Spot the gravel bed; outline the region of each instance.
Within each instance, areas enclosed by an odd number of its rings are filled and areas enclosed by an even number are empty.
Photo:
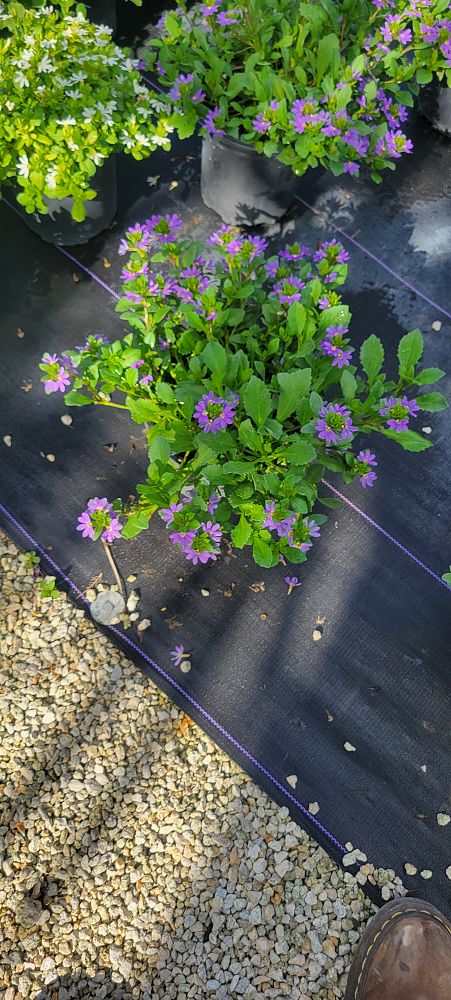
[[[343,997],[349,961],[372,908],[355,878],[341,869],[274,803],[105,638],[65,597],[42,598],[32,568],[7,538],[0,534],[0,604],[2,669],[0,689],[0,929],[2,1000],[64,1000],[82,997],[153,1000],[253,997],[331,1000]],[[388,895],[402,890],[392,871],[376,875]]]

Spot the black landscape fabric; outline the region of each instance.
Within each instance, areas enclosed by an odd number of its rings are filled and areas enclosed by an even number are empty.
[[[261,570],[244,554],[226,555],[210,567],[192,568],[168,541],[164,526],[155,518],[149,531],[130,542],[115,542],[113,551],[124,577],[136,574],[141,612],[153,625],[139,637],[132,627],[126,634],[137,646],[126,650],[171,696],[338,860],[350,841],[378,867],[393,868],[409,889],[451,913],[451,827],[437,825],[437,813],[451,813],[450,749],[451,635],[451,594],[439,581],[451,561],[451,422],[449,412],[419,417],[420,425],[430,427],[435,448],[418,455],[405,453],[389,440],[377,440],[379,479],[374,489],[347,488],[348,503],[333,511],[307,563],[297,571],[303,584],[288,598],[283,569]],[[72,409],[73,423],[65,427],[59,418],[66,411],[61,395],[44,396],[37,366],[43,351],[58,352],[81,342],[89,332],[98,331],[113,339],[126,332],[111,295],[62,252],[40,241],[5,204],[0,204],[2,317],[0,452],[2,469],[0,501],[82,591],[101,570],[106,581],[114,582],[100,546],[81,539],[74,526],[87,498],[95,495],[126,498],[146,473],[146,444],[143,429],[116,411],[90,408]],[[450,278],[451,244],[451,145],[419,120],[412,124],[416,149],[378,189],[365,179],[344,181],[319,172],[300,181],[300,196],[321,215],[300,203],[273,238],[313,242],[336,235],[332,221],[422,293],[418,294],[345,238],[351,258],[344,297],[353,310],[352,334],[357,343],[373,331],[382,338],[392,367],[399,335],[417,326],[425,333],[425,364],[451,371]],[[199,191],[199,146],[185,142],[140,164],[127,157],[119,159],[119,211],[115,227],[73,255],[114,290],[119,289],[118,239],[126,226],[157,211],[178,211],[184,219],[184,233],[206,237],[220,221],[203,207]],[[180,642],[191,652],[192,670],[186,675],[171,665],[169,651]],[[25,549],[34,547],[3,514],[2,525]],[[431,879],[405,875],[404,864],[432,872]],[[321,807],[314,819],[307,812],[314,801]],[[323,637],[315,642],[312,633],[319,622]],[[445,378],[444,392],[450,395],[451,377]],[[294,774],[298,779],[294,790],[286,780]]]

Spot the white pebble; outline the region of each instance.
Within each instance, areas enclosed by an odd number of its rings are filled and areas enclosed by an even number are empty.
[[[355,746],[354,746],[349,742],[348,741],[344,743],[344,749],[349,752],[355,752],[356,750]]]
[[[298,779],[297,775],[293,774],[288,776],[287,775],[286,781],[294,790],[296,787]]]

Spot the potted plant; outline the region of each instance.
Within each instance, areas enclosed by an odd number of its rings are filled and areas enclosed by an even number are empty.
[[[296,0],[244,0],[201,2],[187,9],[183,0],[176,11],[163,16],[159,36],[149,41],[149,65],[165,92],[172,123],[181,138],[188,136],[199,126],[203,136],[201,195],[229,224],[258,223],[282,214],[293,199],[295,181],[286,168],[301,177],[309,168],[321,165],[336,174],[358,174],[362,164],[367,164],[375,181],[380,181],[382,168],[394,167],[396,158],[413,147],[401,129],[407,115],[406,106],[414,102],[409,91],[388,75],[384,64],[363,47],[373,21],[380,14],[369,0],[348,0],[344,3],[300,2]]]
[[[398,373],[392,378],[383,373],[384,349],[374,334],[363,342],[358,366],[349,333],[351,313],[338,292],[347,275],[347,253],[334,239],[313,250],[298,244],[287,246],[275,256],[266,256],[266,240],[224,226],[210,237],[208,253],[192,240],[179,239],[179,217],[154,215],[145,223],[131,227],[118,250],[127,259],[122,273],[123,293],[117,307],[131,331],[111,345],[97,335],[63,356],[44,355],[41,365],[45,392],[63,391],[67,404],[116,407],[147,429],[150,462],[146,481],[136,487],[137,501],[130,504],[94,497],[79,518],[78,529],[85,537],[112,542],[116,537],[130,538],[146,528],[157,511],[168,530],[169,539],[193,565],[217,559],[223,538],[239,549],[249,546],[258,566],[305,562],[325,518],[317,509],[324,470],[341,473],[346,484],[356,480],[364,488],[372,487],[377,477],[377,456],[368,445],[368,435],[388,437],[412,453],[429,448],[431,442],[413,429],[420,411],[439,411],[448,405],[440,392],[423,390],[445,374],[436,368],[417,370],[424,346],[418,329],[403,336],[398,346]],[[321,503],[336,506],[327,496]]]
[[[62,0],[59,10],[48,8],[26,9],[19,3],[11,2],[0,15],[0,98],[0,185],[12,184],[23,216],[34,231],[50,242],[71,244],[84,242],[110,224],[116,209],[114,153],[122,149],[138,159],[148,156],[158,145],[169,147],[168,127],[161,107],[141,81],[135,62],[111,41],[111,32],[89,22],[80,7],[74,12],[71,0]]]
[[[401,0],[396,5],[396,11],[380,2],[371,19],[371,31],[365,43],[365,48],[372,62],[377,63],[386,78],[395,80],[400,85],[408,86],[413,94],[419,94],[418,107],[422,114],[430,120],[439,131],[451,136],[451,18],[446,16],[450,6],[448,0]]]

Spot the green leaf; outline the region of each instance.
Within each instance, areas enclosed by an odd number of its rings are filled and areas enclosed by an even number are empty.
[[[283,422],[288,417],[295,411],[300,399],[305,396],[309,392],[311,381],[311,368],[304,368],[291,372],[278,374],[277,379],[281,388],[277,412],[277,419]]]
[[[168,383],[162,382],[157,382],[155,386],[155,392],[159,399],[166,403],[170,403],[174,402],[174,393],[172,387]]]
[[[360,354],[360,359],[363,369],[367,375],[370,387],[375,380],[382,366],[384,359],[384,350],[381,341],[374,335],[372,335],[364,341],[361,347]]]
[[[443,574],[442,578],[447,584],[451,585],[451,572],[450,572]],[[451,566],[450,569],[451,571]]]
[[[274,555],[271,546],[266,541],[258,537],[254,540],[253,547],[253,558],[258,565],[265,568],[270,568],[274,563]]]
[[[227,355],[223,346],[217,341],[210,341],[202,352],[201,357],[208,369],[213,374],[218,373],[222,375],[225,373],[227,361]]]
[[[81,199],[74,198],[71,212],[73,219],[77,222],[83,222],[86,217],[86,211],[84,203]]]
[[[242,394],[242,401],[246,412],[254,421],[257,427],[261,426],[265,421],[272,411],[272,403],[270,391],[262,380],[253,375],[248,381]]]
[[[240,424],[238,434],[239,440],[242,445],[254,451],[260,451],[261,445],[261,440],[260,436],[254,427],[250,419],[248,418]]]
[[[299,436],[289,446],[284,454],[285,459],[290,463],[294,465],[305,465],[312,461],[316,458],[316,449],[306,440]]]
[[[299,336],[302,332],[304,328],[307,315],[305,307],[299,302],[295,301],[289,306],[287,317],[287,326],[289,333],[295,336]]]
[[[327,70],[330,70],[332,75],[337,68],[340,60],[339,43],[338,37],[334,34],[329,34],[320,38],[318,45],[318,52],[316,64],[317,78],[317,83],[320,83]]]
[[[233,475],[250,477],[251,473],[253,472],[255,467],[252,462],[237,460],[227,461],[222,467],[223,471],[226,475]]]
[[[418,68],[416,71],[416,79],[419,84],[423,85],[432,81],[433,75],[431,71],[425,68]]]
[[[349,371],[346,368],[342,373],[340,382],[343,395],[345,401],[351,401],[355,397],[357,389],[357,382],[353,374]]]
[[[386,437],[390,438],[401,446],[405,450],[412,452],[420,452],[432,447],[432,442],[429,441],[416,432],[410,430],[398,432],[384,429],[380,432]]]
[[[133,397],[127,396],[125,401],[133,420],[138,423],[155,422],[161,419],[161,412],[157,404],[153,400],[139,399],[134,399]]]
[[[93,403],[92,399],[79,392],[75,390],[71,390],[65,394],[65,404],[68,406],[80,406],[89,405]]]
[[[417,328],[401,338],[398,347],[399,371],[400,375],[407,375],[420,359],[423,353],[423,338],[421,333]]]
[[[318,501],[328,508],[334,509],[338,509],[343,506],[343,502],[334,498],[327,498],[318,496]]]
[[[315,391],[311,391],[309,399],[311,411],[316,415],[323,406],[323,401],[320,395]]]
[[[252,535],[252,527],[243,514],[242,513],[239,522],[231,532],[232,543],[238,548],[242,548],[249,542]]]
[[[282,424],[278,421],[272,418],[268,418],[265,423],[265,428],[269,433],[275,440],[279,440],[283,432],[283,428]]]
[[[153,436],[149,444],[148,453],[152,462],[159,461],[166,463],[171,455],[171,447],[169,442],[163,436],[156,434],[158,435]]]
[[[445,396],[439,392],[432,392],[417,396],[417,402],[421,409],[427,412],[436,412],[448,408],[448,402]]]
[[[149,514],[147,514],[142,511],[137,511],[129,516],[122,531],[122,538],[129,539],[135,536],[143,530],[147,529],[149,520]]]
[[[445,372],[438,368],[427,368],[418,373],[415,378],[415,384],[422,385],[431,385],[438,381],[445,376]]]

